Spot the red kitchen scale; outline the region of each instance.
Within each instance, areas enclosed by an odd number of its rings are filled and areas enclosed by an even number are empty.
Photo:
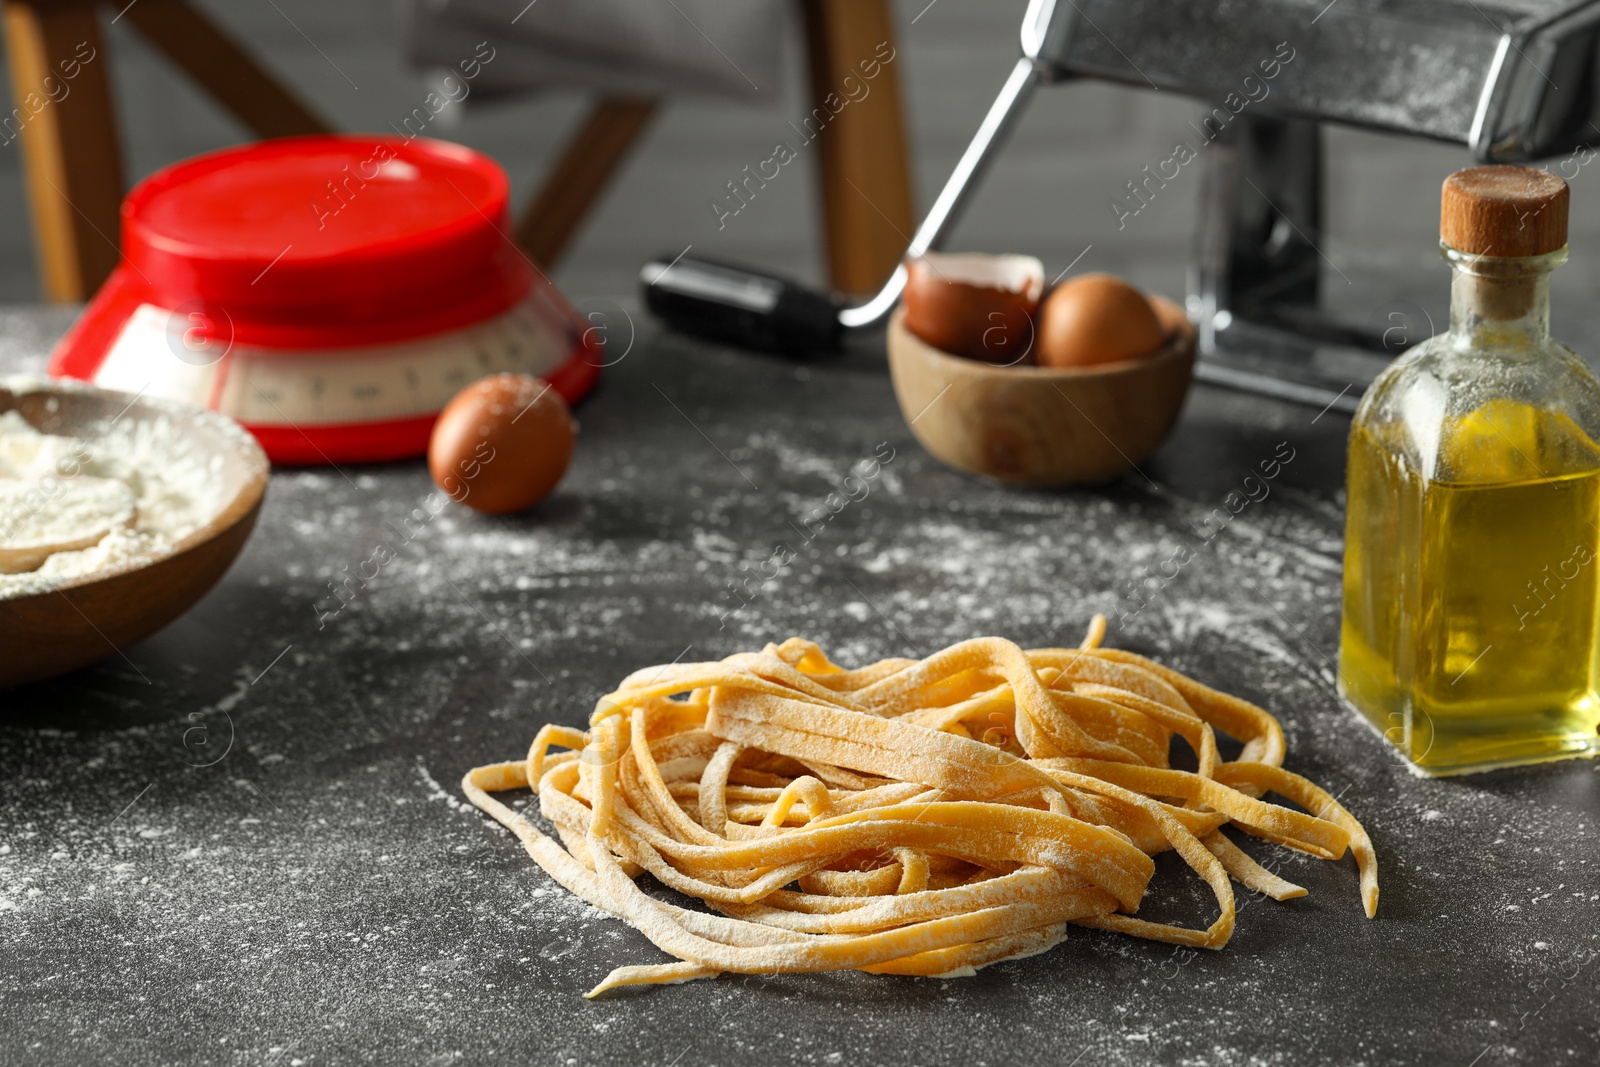
[[[268,141],[200,156],[157,172],[135,187],[122,204],[122,261],[50,357],[49,373],[114,389],[192,402],[229,415],[253,432],[275,463],[306,464],[392,460],[424,453],[436,415],[457,391],[479,377],[507,371],[543,376],[570,403],[591,391],[603,362],[601,338],[509,237],[509,182],[491,159],[461,146],[421,139],[320,136]]]

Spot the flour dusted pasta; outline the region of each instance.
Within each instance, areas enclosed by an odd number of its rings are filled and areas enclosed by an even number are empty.
[[[1081,648],[1026,650],[996,637],[961,642],[921,660],[889,659],[852,671],[835,666],[814,643],[797,639],[717,662],[646,667],[599,701],[587,731],[552,725],[539,730],[526,759],[475,768],[462,781],[468,799],[515,833],[534,860],[567,889],[635,926],[679,963],[618,968],[588,995],[631,984],[685,981],[729,972],[770,973],[850,969],[909,975],[953,976],[1051,948],[1074,923],[1185,945],[1220,949],[1235,926],[1232,880],[1282,901],[1306,892],[1258,865],[1223,832],[1224,826],[1325,859],[1355,855],[1365,913],[1375,914],[1378,892],[1375,854],[1362,825],[1325,791],[1283,768],[1283,731],[1269,713],[1131,653],[1101,648],[1105,620],[1097,616]],[[1171,847],[1212,888],[1219,912],[1204,930],[1152,922],[1135,916],[1155,867],[1151,856]],[[560,843],[490,794],[532,787]],[[644,871],[715,912],[678,907],[645,894],[633,880]],[[1195,771],[1170,769],[1167,754],[1174,734],[1194,752]],[[1244,744],[1237,759],[1221,761],[1214,734],[1220,730]],[[1271,792],[1305,810],[1262,801]]]

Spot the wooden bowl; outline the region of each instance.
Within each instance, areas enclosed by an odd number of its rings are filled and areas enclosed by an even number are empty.
[[[195,407],[65,382],[52,382],[13,390],[0,383],[0,412],[15,410],[41,432],[92,438],[112,420],[172,420],[198,447],[221,459],[216,476],[222,488],[218,514],[163,554],[64,581],[49,591],[0,599],[0,686],[10,686],[52,677],[94,663],[159,630],[198,601],[220,579],[241,550],[257,519],[270,469],[264,453],[251,435],[229,418]]]
[[[1030,365],[996,366],[946,353],[927,344],[904,327],[905,309],[897,309],[890,321],[887,344],[892,381],[900,408],[914,436],[932,455],[953,468],[1015,485],[1043,487],[1105,483],[1146,459],[1174,426],[1190,384],[1195,353],[1195,330],[1180,307],[1163,297],[1150,298],[1169,339],[1154,356],[1083,369],[1054,369]]]

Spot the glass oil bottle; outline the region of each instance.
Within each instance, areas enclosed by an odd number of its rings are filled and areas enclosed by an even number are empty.
[[[1559,177],[1529,167],[1489,166],[1458,171],[1443,184],[1441,251],[1453,269],[1450,329],[1402,355],[1369,389],[1354,420],[1350,437],[1340,667],[1340,693],[1417,768],[1428,774],[1447,774],[1600,753],[1600,383],[1572,351],[1548,337],[1549,272],[1565,261],[1569,188]]]

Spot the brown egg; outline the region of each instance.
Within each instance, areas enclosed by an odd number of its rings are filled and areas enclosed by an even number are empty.
[[[1145,295],[1122,279],[1106,274],[1087,274],[1073,278],[1055,287],[1044,301],[1038,320],[1037,360],[1040,365],[1059,368],[1091,366],[1152,355],[1162,347],[1166,333]]]
[[[505,373],[481,379],[461,390],[444,409],[434,427],[428,450],[429,470],[435,484],[455,501],[487,514],[507,514],[525,510],[545,498],[557,485],[571,460],[576,428],[564,400],[544,381],[536,377]]]
[[[929,253],[910,261],[904,297],[906,328],[932,347],[957,355],[1002,365],[1021,362],[1030,355],[1034,346],[1033,317],[1038,308],[1044,282],[1042,262],[1031,256]]]

